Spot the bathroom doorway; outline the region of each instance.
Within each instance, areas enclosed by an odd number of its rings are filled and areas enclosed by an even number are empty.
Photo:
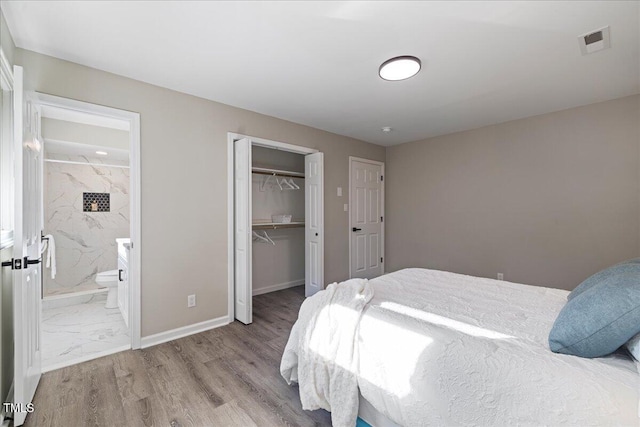
[[[43,373],[131,348],[139,348],[140,336],[139,267],[139,118],[137,114],[37,93],[28,100],[40,119],[39,138],[42,144],[42,264],[41,347]]]

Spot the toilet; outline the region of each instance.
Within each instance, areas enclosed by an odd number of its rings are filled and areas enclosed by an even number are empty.
[[[112,308],[118,308],[117,298],[118,298],[117,291],[118,293],[118,270],[109,270],[97,274],[95,281],[99,286],[108,288],[107,300],[106,301],[105,308],[111,309]]]

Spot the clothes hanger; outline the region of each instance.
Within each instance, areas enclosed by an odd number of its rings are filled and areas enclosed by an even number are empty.
[[[265,187],[274,176],[275,175],[269,175],[263,180],[261,186],[260,191],[265,191]]]
[[[265,243],[270,243],[275,246],[275,242],[270,238],[266,231],[263,231],[264,235],[265,236],[262,236],[255,231],[253,231],[253,237],[259,241],[261,241]]]
[[[264,237],[260,235],[255,231],[253,231],[253,238],[259,241],[269,242],[268,241],[268,240],[264,238]]]
[[[286,187],[285,186],[284,190],[295,190],[296,188],[295,184],[292,185],[292,180],[288,180],[285,178],[282,179],[282,185],[283,183]]]
[[[290,177],[289,181],[289,185],[293,187],[293,189],[299,190],[300,188],[295,182],[292,177],[291,179]]]
[[[270,237],[266,231],[263,231],[264,235],[264,236],[268,241],[269,242],[273,245],[275,246],[275,243]]]

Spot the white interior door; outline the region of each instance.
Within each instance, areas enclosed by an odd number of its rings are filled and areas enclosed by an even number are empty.
[[[245,138],[234,142],[234,192],[235,196],[234,207],[235,216],[234,221],[235,242],[234,279],[235,286],[234,307],[235,318],[246,325],[252,323],[252,264],[251,260],[252,242],[252,218],[251,195],[251,141]]]
[[[16,426],[22,425],[26,417],[26,405],[31,402],[41,376],[40,328],[41,296],[40,250],[41,244],[42,218],[42,159],[39,113],[29,102],[25,102],[23,87],[23,69],[17,65],[14,69],[15,171],[15,205],[16,209],[14,223],[14,348],[14,401],[17,405],[14,412],[14,422]]]
[[[323,178],[323,152],[305,155],[305,296],[310,296],[324,288],[324,201]]]
[[[351,265],[350,270],[352,278],[373,278],[384,274],[383,238],[383,165],[377,162],[369,162],[362,160],[350,159],[350,228],[351,236],[350,249]]]

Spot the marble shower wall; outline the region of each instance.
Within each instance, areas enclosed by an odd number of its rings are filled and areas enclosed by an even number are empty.
[[[44,234],[53,234],[56,244],[57,274],[55,279],[51,279],[50,270],[45,268],[43,290],[45,296],[96,288],[95,277],[96,273],[117,268],[117,255],[116,238],[129,237],[129,169],[116,167],[62,163],[45,162],[44,209]],[[83,192],[110,193],[110,212],[83,212]],[[85,161],[103,163],[102,159],[65,157],[64,160]],[[62,158],[52,155],[47,158]]]

